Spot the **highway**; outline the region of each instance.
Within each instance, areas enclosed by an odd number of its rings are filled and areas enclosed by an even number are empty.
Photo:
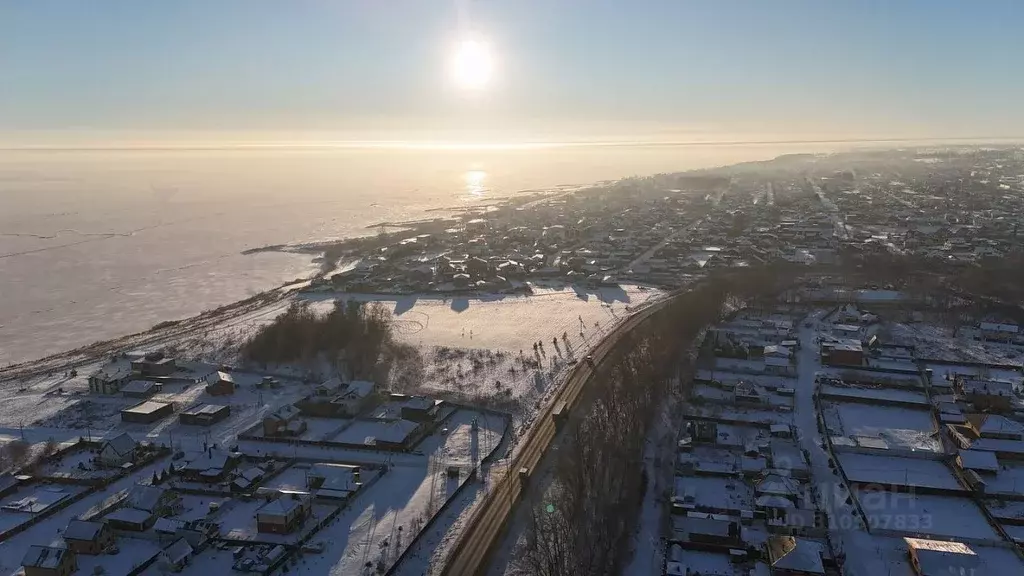
[[[595,372],[595,368],[603,362],[625,334],[634,329],[643,321],[674,300],[675,292],[637,311],[605,336],[589,353],[594,358],[594,368],[581,360],[569,374],[565,382],[541,411],[508,468],[505,476],[495,483],[493,489],[483,502],[474,510],[443,571],[443,575],[458,576],[484,574],[488,568],[490,555],[523,492],[527,488],[519,479],[518,471],[525,467],[533,474],[555,437],[557,430],[552,417],[553,408],[562,400],[573,411],[583,389]]]

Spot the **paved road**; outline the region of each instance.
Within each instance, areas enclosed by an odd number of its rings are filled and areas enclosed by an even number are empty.
[[[489,556],[523,491],[527,488],[518,478],[518,469],[528,468],[531,472],[535,470],[552,442],[557,431],[551,415],[554,406],[563,400],[572,409],[584,387],[594,373],[594,369],[585,362],[579,362],[568,376],[564,384],[539,414],[532,429],[526,435],[519,451],[508,468],[509,472],[495,484],[490,494],[473,513],[442,574],[456,576],[484,574],[488,568]],[[622,337],[651,315],[667,306],[673,299],[673,294],[639,310],[606,335],[590,352],[596,366],[604,361]]]

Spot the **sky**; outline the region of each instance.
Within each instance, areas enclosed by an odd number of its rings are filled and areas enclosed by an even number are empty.
[[[687,138],[972,137],[1024,137],[1024,80],[1019,63],[1024,53],[1024,3],[1017,0],[773,0],[287,0],[175,0],[171,2],[128,0],[0,0],[0,133],[19,136],[120,133],[161,134],[345,134],[355,138],[431,138],[451,134],[485,135],[488,139],[601,137],[631,139]],[[455,86],[448,71],[454,48],[467,36],[484,41],[494,55],[493,80],[483,89],[469,91]]]

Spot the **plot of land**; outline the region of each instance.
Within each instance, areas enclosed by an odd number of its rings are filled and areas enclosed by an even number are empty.
[[[930,414],[925,411],[906,408],[870,405],[855,403],[825,403],[822,408],[828,413],[827,418],[831,425],[837,425],[841,428],[835,432],[851,437],[881,438],[890,448],[914,450],[942,451],[941,442],[932,436],[934,428]]]
[[[862,401],[868,403],[875,401],[882,401],[897,402],[903,404],[912,404],[927,407],[928,403],[927,397],[922,393],[906,390],[886,388],[866,388],[825,385],[820,388],[822,397],[853,401]]]
[[[673,497],[678,503],[686,503],[718,510],[728,510],[735,511],[752,509],[754,501],[754,490],[745,482],[738,479],[707,476],[676,476]]]
[[[878,456],[847,452],[836,455],[840,465],[850,481],[865,484],[874,484],[886,486],[899,486],[922,487],[959,491],[963,489],[948,467],[940,461],[915,458],[904,458],[888,456]]]
[[[890,492],[853,489],[872,529],[889,530],[900,532],[926,534],[941,538],[969,538],[979,540],[1000,541],[1000,537],[988,522],[982,511],[968,498],[917,494],[898,494]]]

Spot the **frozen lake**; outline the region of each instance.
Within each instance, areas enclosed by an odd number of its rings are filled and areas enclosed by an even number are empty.
[[[518,191],[761,159],[798,150],[798,146],[739,145],[735,146],[576,146],[553,148],[482,150],[378,147],[137,150],[4,150],[0,157],[0,342],[0,363],[23,361],[92,342],[146,329],[158,322],[190,316],[313,272],[317,265],[305,256],[276,253],[242,256],[243,250],[269,245],[312,241],[366,234],[369,223],[423,218],[429,209],[465,206],[511,195]]]

